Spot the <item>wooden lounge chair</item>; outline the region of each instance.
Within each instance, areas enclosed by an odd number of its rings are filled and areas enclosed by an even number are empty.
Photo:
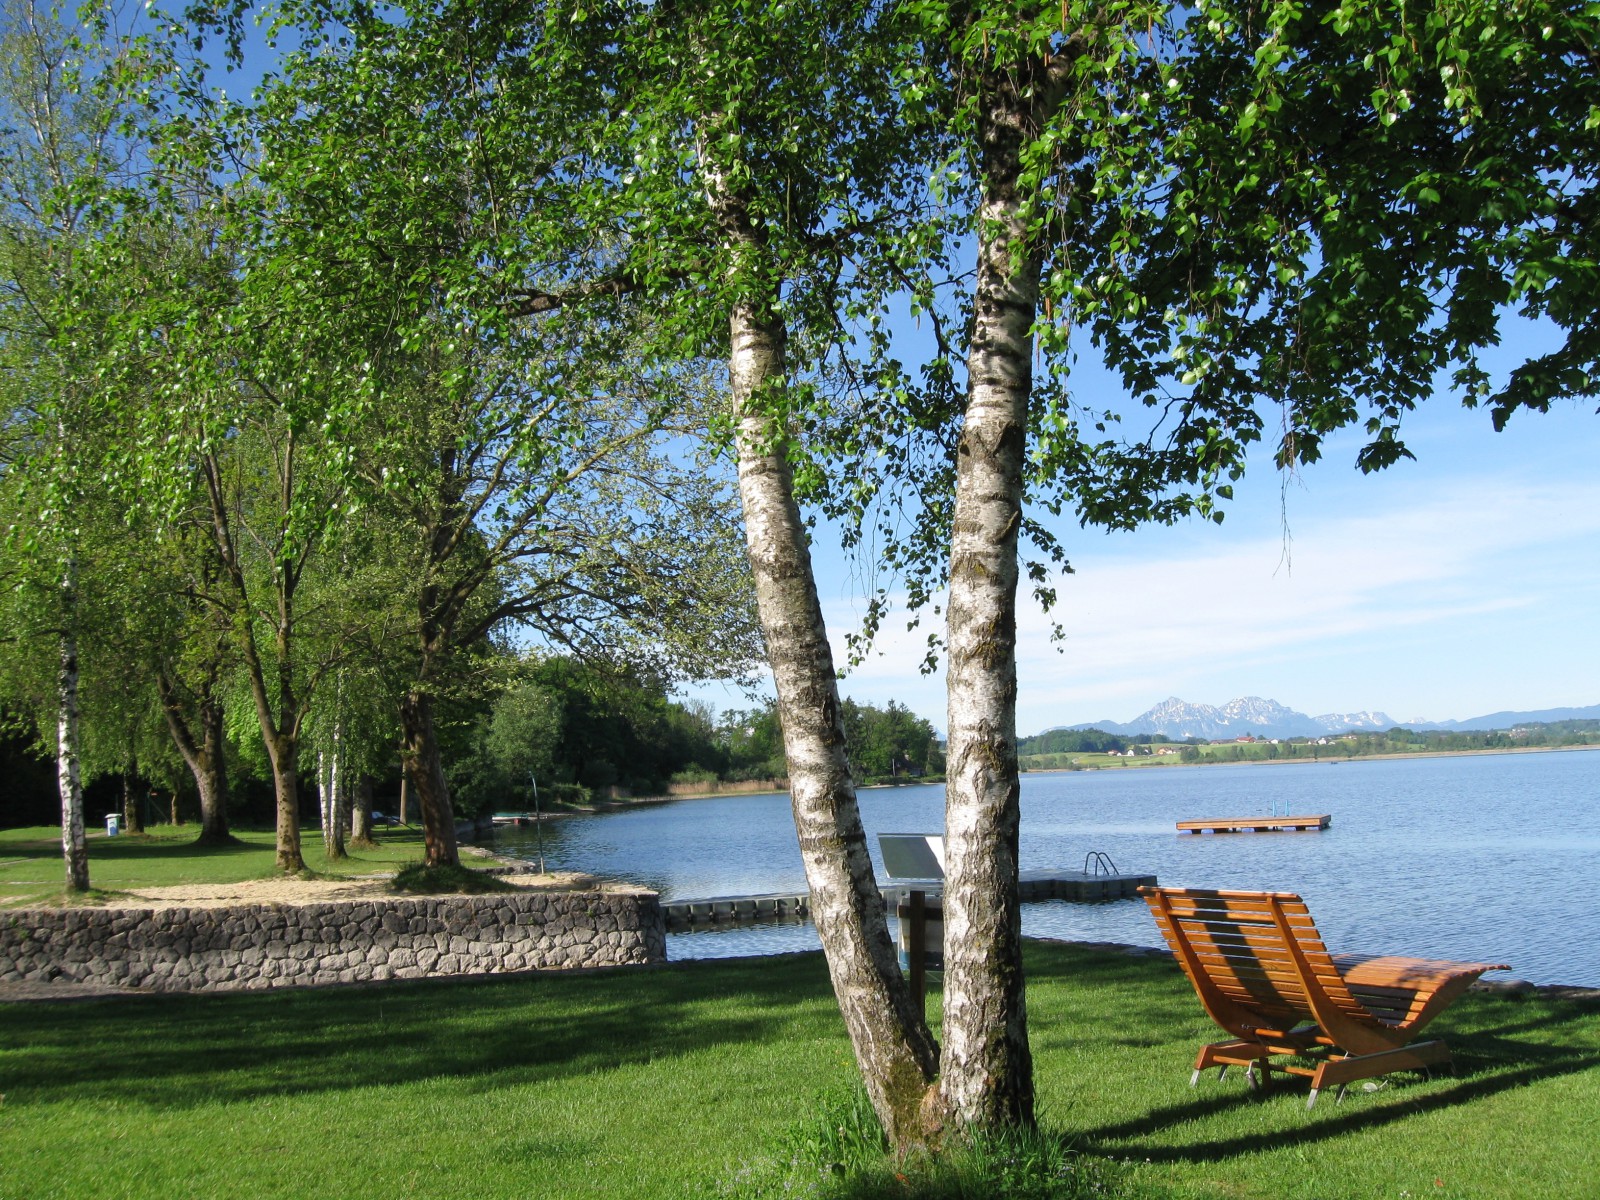
[[[1324,1086],[1337,1086],[1340,1100],[1348,1083],[1400,1070],[1450,1063],[1450,1053],[1442,1041],[1413,1042],[1422,1028],[1486,971],[1507,969],[1503,964],[1467,963],[1357,954],[1330,954],[1322,943],[1305,903],[1294,893],[1201,890],[1145,886],[1139,889],[1210,1017],[1237,1039],[1204,1046],[1197,1057],[1191,1086],[1206,1067],[1244,1065],[1250,1087],[1264,1083],[1272,1070],[1311,1077],[1309,1109]],[[1316,1065],[1272,1062],[1276,1055],[1312,1060]]]

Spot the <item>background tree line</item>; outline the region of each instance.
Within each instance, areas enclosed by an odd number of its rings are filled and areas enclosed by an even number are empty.
[[[1136,744],[1154,745],[1171,743],[1174,739],[1162,734],[1114,735],[1098,729],[1055,729],[1018,740],[1018,756],[1072,753],[1098,753],[1121,752]]]
[[[1476,731],[1418,730],[1396,727],[1384,732],[1362,732],[1323,739],[1311,738],[1282,739],[1276,744],[1263,741],[1245,744],[1219,743],[1201,747],[1186,747],[1181,760],[1186,763],[1263,760],[1323,760],[1361,756],[1542,747],[1554,748],[1600,744],[1600,720],[1569,720],[1559,722],[1522,724],[1509,729]]]
[[[598,798],[663,795],[670,785],[761,781],[781,785],[787,775],[775,702],[719,712],[702,704],[674,699],[666,690],[575,658],[507,659],[502,665],[503,688],[492,697],[459,698],[437,712],[441,755],[455,810],[463,817],[532,808],[534,780],[544,806],[587,805]],[[166,730],[154,721],[144,733],[143,754],[127,769],[89,770],[84,777],[86,819],[91,826],[109,812],[166,822],[175,810],[186,823],[202,817],[197,787]],[[861,784],[938,779],[943,764],[942,744],[930,722],[893,701],[882,707],[845,700],[851,762]],[[49,824],[60,815],[53,762],[40,753],[41,737],[25,715],[11,719],[0,745],[0,770],[11,782],[0,799],[0,825]],[[259,740],[248,727],[223,745],[228,793],[228,824],[271,825],[274,811],[270,768]],[[368,790],[367,804],[395,817],[401,808],[397,726],[392,720],[380,731],[386,736],[353,785]],[[305,819],[318,815],[308,804],[320,785],[313,772],[307,773]]]

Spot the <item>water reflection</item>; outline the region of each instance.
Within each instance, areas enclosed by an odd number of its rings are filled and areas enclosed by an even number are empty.
[[[1171,767],[1023,776],[1022,869],[1079,868],[1087,851],[1106,851],[1124,871],[1156,874],[1168,884],[1291,890],[1305,895],[1331,948],[1511,962],[1517,975],[1534,981],[1600,985],[1600,751],[1275,766]],[[638,882],[676,899],[805,890],[786,796],[769,795],[685,801],[547,824],[545,852],[551,866]],[[1024,906],[1026,934],[1153,945],[1159,940],[1141,901],[1086,905],[1052,901]],[[816,932],[808,925],[757,926],[668,936],[671,957],[706,957],[816,948]],[[942,787],[863,791],[860,804],[878,877],[877,832],[938,831],[942,826]],[[1295,813],[1332,813],[1333,825],[1322,833],[1177,836],[1175,820],[1268,812],[1286,800]],[[532,830],[510,829],[497,842],[504,852],[532,854]]]

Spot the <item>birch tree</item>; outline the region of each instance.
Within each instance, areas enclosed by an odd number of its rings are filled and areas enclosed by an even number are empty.
[[[1105,7],[913,4],[963,176],[974,271],[963,309],[965,396],[947,474],[952,515],[948,561],[927,568],[948,586],[949,719],[944,1100],[964,1126],[1032,1122],[1032,1088],[1018,932],[1015,614],[1020,538],[1032,532],[1048,557],[1060,549],[1026,504],[1118,528],[1195,513],[1216,518],[1275,409],[1283,426],[1275,457],[1285,470],[1316,460],[1325,433],[1360,421],[1369,437],[1357,465],[1374,471],[1409,455],[1399,432],[1404,414],[1436,390],[1445,371],[1467,405],[1492,404],[1497,428],[1516,410],[1593,390],[1597,347],[1591,312],[1574,301],[1593,290],[1592,236],[1582,215],[1594,206],[1595,149],[1578,127],[1593,124],[1596,15],[1548,5],[1306,9],[1294,4]],[[1497,390],[1480,360],[1512,310],[1551,318],[1565,334],[1561,349],[1524,363]],[[1105,435],[1111,416],[1073,405],[1065,384],[1074,356],[1099,354],[1153,417],[1127,413],[1122,437]]]
[[[369,150],[323,159],[318,171],[359,176],[362,207],[392,183],[409,219],[355,238],[322,208],[299,229],[326,229],[349,278],[396,279],[397,296],[447,297],[451,314],[470,313],[474,332],[505,330],[510,320],[581,331],[612,329],[639,303],[651,314],[632,350],[648,377],[721,357],[732,389],[734,421],[716,424],[737,445],[747,544],[763,632],[778,684],[800,838],[835,986],[875,1104],[897,1143],[918,1140],[937,1051],[898,971],[846,764],[836,682],[795,493],[794,452],[812,394],[800,381],[839,333],[839,297],[881,295],[894,263],[873,236],[924,182],[918,147],[899,133],[887,89],[891,64],[856,51],[882,9],[855,5],[738,8],[701,3],[664,8],[554,4],[516,14],[463,3],[408,7],[391,22],[366,9],[285,13],[309,31],[308,56],[350,62],[338,95],[358,102],[338,133],[359,133]],[[341,113],[343,103],[320,91],[315,112]],[[480,203],[463,212],[461,179]],[[429,316],[440,310],[432,299],[410,311]],[[371,170],[379,157],[408,171]],[[862,111],[860,98],[876,97],[877,111]],[[380,110],[359,96],[387,98]]]
[[[103,44],[80,38],[50,10],[28,0],[15,0],[0,10],[0,268],[0,306],[12,404],[8,419],[19,426],[9,483],[27,487],[34,524],[8,529],[8,548],[19,564],[18,587],[48,588],[51,598],[34,607],[52,631],[55,643],[55,745],[62,816],[62,842],[68,887],[81,892],[89,887],[80,766],[80,633],[85,621],[80,555],[89,493],[94,489],[95,426],[89,381],[101,343],[105,299],[82,260],[100,222],[103,190],[126,176],[136,152],[121,127],[124,110],[109,87],[95,87],[117,53],[113,34]]]

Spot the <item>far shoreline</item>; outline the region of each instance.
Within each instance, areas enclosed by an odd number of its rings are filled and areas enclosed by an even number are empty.
[[[1091,773],[1112,770],[1187,767],[1241,766],[1262,767],[1331,765],[1392,760],[1588,751],[1600,751],[1600,744],[1587,745],[1508,747],[1420,751],[1314,758],[1242,759],[1183,763],[1174,756],[1161,756],[1158,762],[1146,758],[1121,761],[1116,766],[1098,764],[1075,767],[1021,767],[1020,775]],[[527,812],[515,814],[519,821],[530,824],[567,818],[602,815],[640,807],[699,800],[752,798],[787,794],[787,788],[767,787],[749,790],[607,798],[582,805],[564,804],[558,808],[545,808],[538,814]],[[856,791],[883,790],[919,786],[943,786],[943,778],[920,783],[879,783],[858,785]]]
[[[1202,768],[1216,766],[1289,766],[1338,765],[1343,763],[1495,755],[1509,755],[1579,751],[1600,751],[1600,744],[1563,746],[1492,747],[1454,750],[1409,751],[1383,754],[1359,754],[1347,756],[1312,758],[1247,758],[1186,763],[1177,760],[1176,756],[1158,756],[1168,760],[1154,762],[1131,760],[1113,766],[1097,764],[1075,767],[1022,767],[1021,774],[1065,774],[1112,770],[1182,767]]]

